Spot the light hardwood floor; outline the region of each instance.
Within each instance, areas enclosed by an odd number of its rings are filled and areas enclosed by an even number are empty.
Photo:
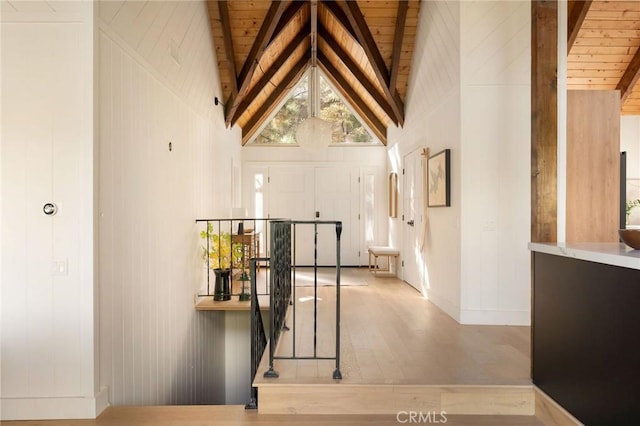
[[[395,278],[377,278],[371,275],[366,268],[344,268],[346,279],[355,279],[366,282],[366,286],[343,286],[341,290],[341,361],[342,383],[361,384],[479,385],[530,385],[530,328],[511,326],[482,326],[460,325],[409,285]],[[280,374],[279,383],[330,383],[335,362],[320,360],[275,360],[274,367]],[[335,286],[319,286],[318,293],[317,355],[322,356],[333,356],[335,352]],[[313,287],[297,287],[295,297],[297,301],[295,343],[297,356],[313,355]],[[294,331],[283,332],[277,351],[277,355],[288,356],[292,354]],[[261,377],[268,366],[268,359],[265,355],[256,379],[257,384],[274,382]],[[287,322],[293,324],[293,312],[289,311]]]
[[[327,426],[334,425],[357,426],[387,426],[400,424],[396,415],[269,415],[259,414],[254,411],[246,411],[240,406],[167,406],[165,407],[111,407],[95,420],[70,420],[2,422],[4,426],[164,426],[217,426],[250,425],[275,426],[282,425],[302,425]],[[455,416],[445,415],[447,425],[528,426],[543,425],[535,416]],[[407,420],[409,413],[399,413],[399,420]],[[439,417],[440,423],[444,420]],[[423,413],[424,417],[429,413]]]

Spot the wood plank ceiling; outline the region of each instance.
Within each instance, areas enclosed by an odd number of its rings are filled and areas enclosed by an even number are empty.
[[[640,87],[637,83],[640,69],[640,1],[573,0],[568,2],[568,89],[578,89],[621,90],[621,114],[640,115]]]
[[[256,133],[275,107],[314,63],[323,70],[329,79],[380,140],[386,145],[386,129],[391,124],[404,125],[404,106],[417,26],[420,1],[416,0],[300,1],[239,0],[231,1],[207,1],[215,51],[217,56],[227,126],[238,125],[242,130],[242,144],[247,143]]]

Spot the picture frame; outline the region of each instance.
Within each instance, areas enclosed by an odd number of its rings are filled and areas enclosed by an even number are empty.
[[[451,205],[450,196],[450,156],[451,158],[450,149],[446,149],[429,157],[427,164],[427,183],[428,187],[427,196],[427,207],[448,207]]]

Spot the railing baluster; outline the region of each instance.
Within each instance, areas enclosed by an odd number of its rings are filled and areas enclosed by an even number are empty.
[[[262,315],[258,298],[257,287],[257,282],[256,263],[259,261],[268,261],[268,258],[253,258],[250,260],[251,288],[251,308],[250,312],[251,328],[251,383],[255,377],[263,354],[266,347],[266,337]],[[250,402],[244,407],[247,409],[257,409],[258,399],[258,389],[251,384]]]
[[[317,252],[318,234],[317,223],[314,223],[314,319],[313,326],[314,324],[313,345],[313,355],[315,359],[317,356],[317,266]]]
[[[270,312],[272,328],[270,332],[270,365],[268,371],[264,372],[264,377],[278,377],[278,373],[274,369],[274,359],[310,359],[335,360],[336,366],[332,378],[341,380],[340,363],[340,273],[341,269],[340,256],[340,239],[342,228],[342,223],[338,221],[270,221],[270,227],[271,259],[270,263],[271,289],[270,302],[271,300]],[[318,320],[318,225],[330,225],[336,225],[336,249],[337,253],[336,268],[336,351],[335,357],[318,357],[317,339]],[[296,288],[295,284],[296,266],[295,256],[296,250],[296,230],[298,225],[313,225],[314,235],[314,271],[313,296],[314,300],[313,325],[313,357],[298,356],[296,352]],[[292,356],[275,356],[275,348],[287,315],[287,307],[289,302],[293,302],[292,311],[293,320],[292,341],[293,352]],[[293,263],[291,262],[293,252]]]
[[[336,287],[336,360],[336,368],[333,374],[333,379],[342,379],[340,368],[340,299],[341,289],[340,285],[341,251],[341,241],[342,223],[338,222],[335,227],[336,235]]]

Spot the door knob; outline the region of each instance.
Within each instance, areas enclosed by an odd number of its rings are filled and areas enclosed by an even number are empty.
[[[46,203],[43,207],[43,211],[45,215],[52,216],[50,215],[55,215],[57,211],[57,206],[53,203]]]
[[[410,226],[414,226],[414,220],[410,220],[406,223]]]

